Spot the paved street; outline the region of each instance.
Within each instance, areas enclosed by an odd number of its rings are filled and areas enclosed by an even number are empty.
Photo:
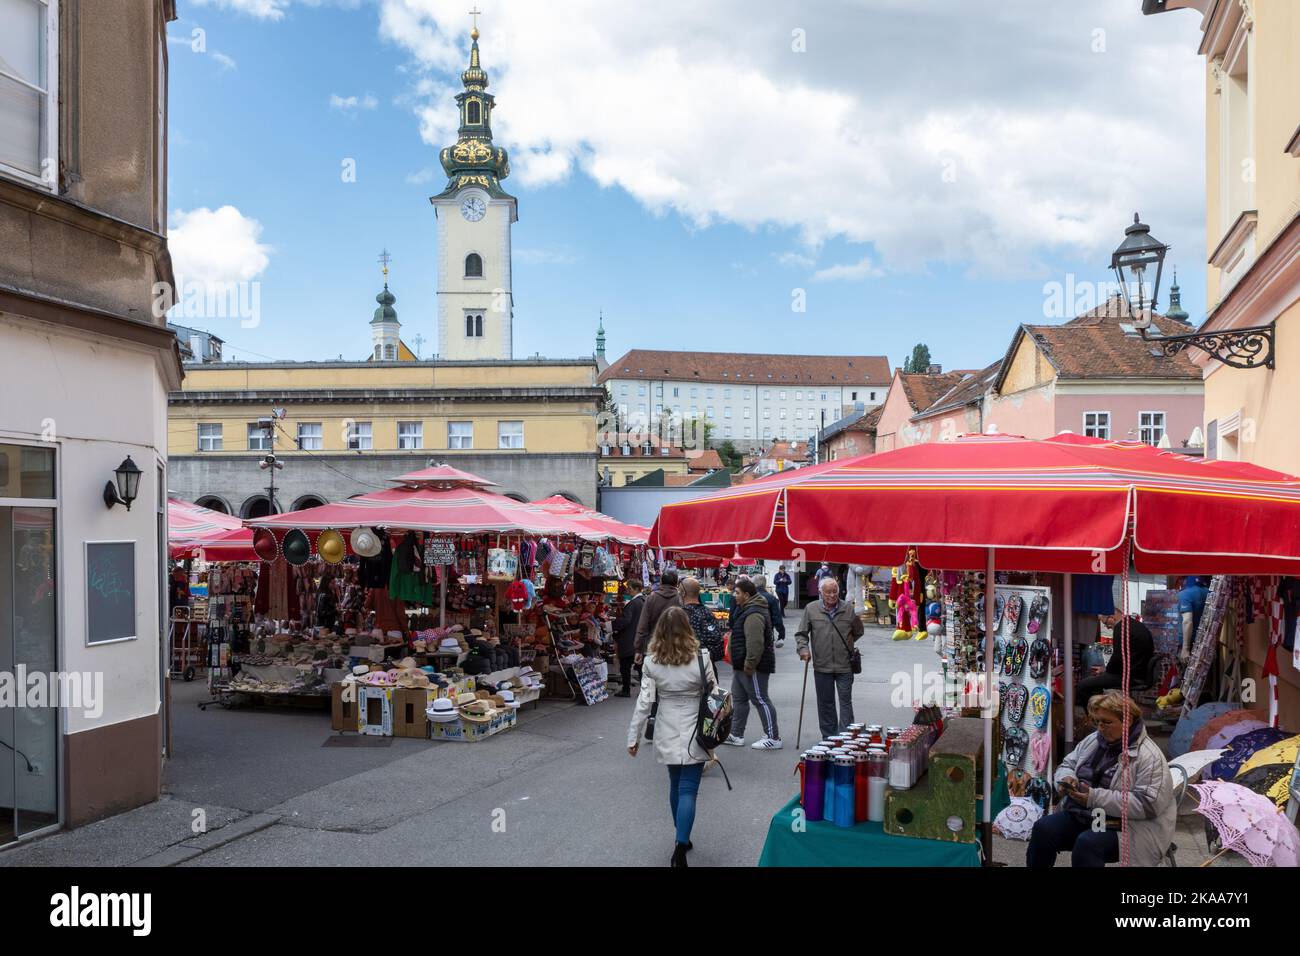
[[[372,853],[396,865],[508,865],[652,866],[667,862],[673,842],[666,802],[667,776],[645,750],[633,761],[623,749],[633,700],[611,699],[591,708],[549,701],[523,711],[518,728],[475,745],[332,734],[325,711],[199,709],[194,705],[208,695],[198,682],[174,685],[175,756],[166,766],[165,797],[155,804],[1,854],[0,865],[340,866]],[[775,753],[725,747],[721,754],[735,790],[728,793],[721,775],[711,770],[702,784],[691,863],[697,866],[751,866],[757,862],[772,813],[795,792],[796,735],[802,670],[794,649],[795,615],[787,617],[789,634],[770,687],[788,747]],[[855,687],[855,717],[862,722],[907,723],[912,715],[890,707],[890,675],[934,662],[930,642],[892,642],[886,629],[869,627],[862,643],[864,670]],[[1185,818],[1178,835],[1181,865],[1193,865],[1205,857],[1197,818]],[[995,859],[1022,866],[1025,844],[996,840]],[[808,745],[817,735],[811,685],[802,741]],[[196,808],[205,812],[208,832],[197,836],[190,830]],[[761,724],[752,712],[747,741],[757,740]]]

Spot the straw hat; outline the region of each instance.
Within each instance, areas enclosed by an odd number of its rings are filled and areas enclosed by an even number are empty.
[[[456,706],[462,706],[475,703],[478,699],[474,693],[463,693],[456,697]]]
[[[318,555],[328,564],[333,565],[341,564],[346,555],[346,545],[342,534],[337,529],[325,529],[318,537],[316,547]]]
[[[426,711],[427,718],[435,722],[452,722],[459,719],[459,715],[451,700],[444,698],[435,699]]]
[[[351,545],[353,553],[358,556],[367,558],[377,556],[382,551],[382,544],[379,538],[369,528],[357,527],[350,534]]]
[[[460,708],[460,715],[465,719],[477,723],[484,723],[490,721],[492,717],[492,710],[489,701],[476,701]]]

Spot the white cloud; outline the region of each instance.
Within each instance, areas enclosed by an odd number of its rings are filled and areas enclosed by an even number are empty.
[[[425,167],[417,171],[409,174],[405,178],[406,183],[414,185],[421,185],[430,183],[435,179],[436,171],[431,167]]]
[[[1104,264],[1135,208],[1163,240],[1195,250],[1203,245],[1201,138],[1204,82],[1196,52],[1197,20],[1187,13],[1145,18],[1133,0],[1058,5],[1044,18],[1040,0],[1004,0],[996,9],[946,0],[888,0],[801,5],[795,18],[778,0],[663,0],[651,6],[572,0],[558,10],[552,4],[502,2],[480,21],[482,58],[499,103],[492,122],[497,139],[510,148],[515,180],[535,188],[581,173],[602,185],[622,188],[655,213],[675,211],[696,228],[719,222],[792,229],[809,250],[832,238],[872,247],[872,258],[821,270],[822,278],[850,278],[946,263],[1003,275],[1030,272],[1064,254]],[[407,50],[425,74],[416,89],[421,136],[435,148],[454,141],[457,119],[452,98],[465,62],[468,22],[459,7],[436,0],[380,0],[380,33]],[[791,29],[805,30],[807,53],[791,52]],[[1105,52],[1094,52],[1098,30],[1105,30]]]
[[[168,242],[178,282],[211,284],[250,281],[261,275],[268,266],[273,248],[260,241],[263,227],[257,220],[246,216],[233,206],[226,205],[215,209],[202,207],[187,211],[176,210],[171,213]]]
[[[359,110],[375,110],[378,105],[378,98],[368,93],[360,97],[355,95],[346,97],[335,94],[331,94],[329,101],[330,108],[347,113],[353,113]]]
[[[807,255],[793,251],[785,251],[774,255],[779,265],[790,267],[795,267],[807,269],[815,265],[815,259]]]
[[[252,16],[259,19],[281,20],[290,4],[290,0],[192,0],[198,6],[213,6],[218,8]]]
[[[229,56],[221,52],[214,50],[211,54],[212,58],[221,66],[223,70],[237,70],[237,64],[235,60]]]
[[[865,257],[855,263],[839,264],[816,271],[813,275],[813,281],[856,280],[871,278],[879,278],[885,275],[885,271],[873,263],[870,257]]]

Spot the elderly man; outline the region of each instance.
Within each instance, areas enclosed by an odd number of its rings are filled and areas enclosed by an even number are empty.
[[[765,576],[760,574],[753,577],[753,581],[760,595],[764,597],[768,605],[770,618],[775,632],[775,649],[781,649],[784,645],[786,635],[783,617],[783,612],[778,598],[767,589],[767,581]]]
[[[854,721],[852,698],[853,675],[851,661],[854,643],[864,634],[864,628],[852,605],[840,600],[839,584],[833,576],[821,579],[819,587],[820,599],[806,606],[796,634],[799,659],[812,662],[820,731],[824,738],[843,732]]]

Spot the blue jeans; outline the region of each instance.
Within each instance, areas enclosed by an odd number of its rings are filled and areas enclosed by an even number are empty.
[[[689,765],[668,765],[670,780],[670,808],[676,829],[676,842],[682,844],[689,842],[695,816],[696,798],[705,764],[691,764]]]
[[[1099,867],[1119,861],[1119,832],[1109,829],[1095,833],[1089,824],[1064,811],[1058,811],[1042,817],[1034,824],[1026,856],[1027,868],[1048,868],[1054,866],[1057,853],[1071,850],[1073,867]]]

